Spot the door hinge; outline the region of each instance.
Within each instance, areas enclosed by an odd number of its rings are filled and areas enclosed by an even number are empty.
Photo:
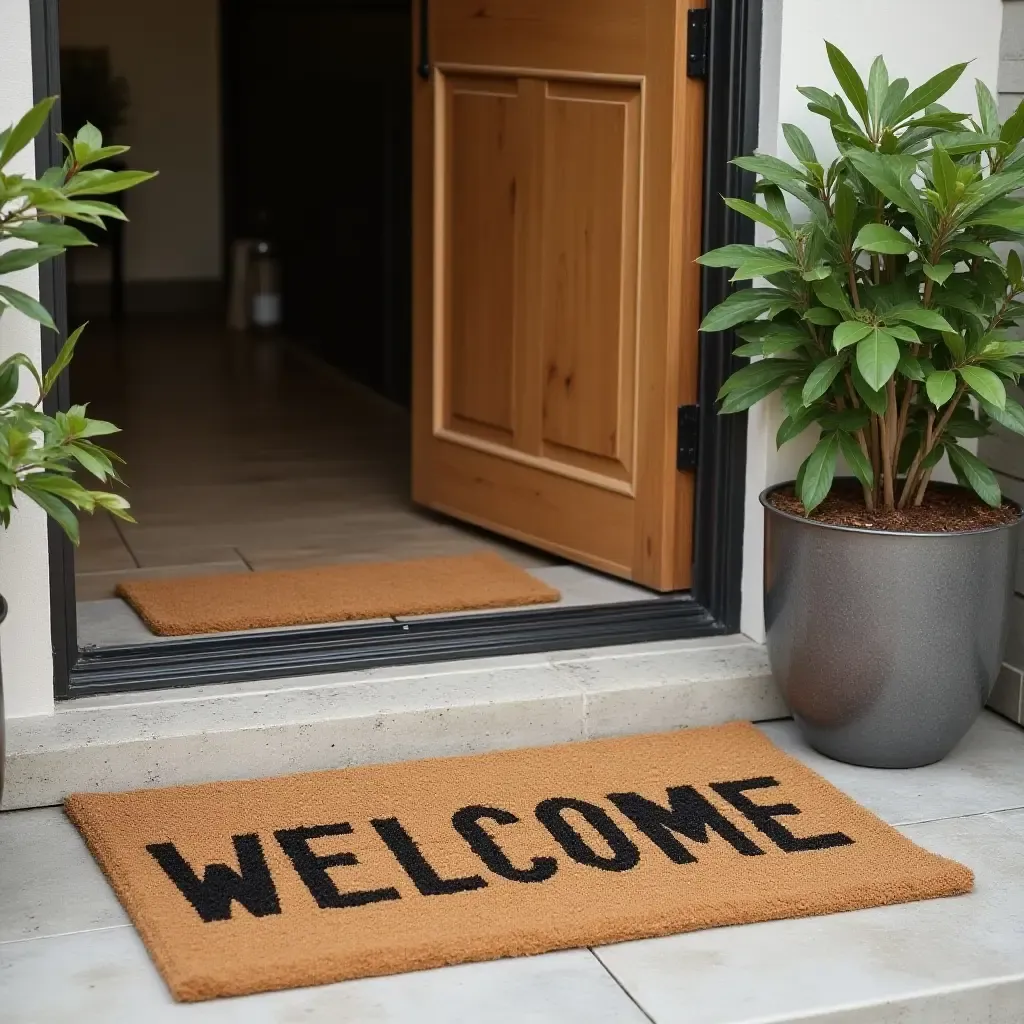
[[[677,469],[681,471],[696,469],[698,461],[699,427],[699,407],[694,404],[680,406],[678,410],[677,427]]]
[[[706,78],[708,70],[709,34],[709,20],[707,8],[688,9],[687,16],[687,76],[695,78]]]

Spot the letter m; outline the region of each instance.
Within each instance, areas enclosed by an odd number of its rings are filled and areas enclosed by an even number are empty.
[[[665,807],[636,793],[623,793],[609,794],[608,799],[644,834],[674,862],[679,864],[694,863],[697,858],[675,837],[677,833],[695,842],[706,844],[710,841],[709,829],[728,841],[739,853],[748,856],[760,855],[764,852],[726,818],[706,799],[691,786],[667,788],[669,806]]]

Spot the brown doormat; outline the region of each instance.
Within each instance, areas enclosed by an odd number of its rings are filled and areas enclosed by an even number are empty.
[[[490,551],[466,555],[395,562],[353,563],[299,569],[133,581],[119,584],[115,592],[133,607],[153,633],[160,635],[181,635],[327,623],[365,619],[533,605],[559,601],[559,592]]]
[[[969,869],[923,850],[779,749],[747,722],[717,727],[456,758],[359,767],[286,777],[124,793],[71,795],[65,804],[130,915],[176,999],[193,1001],[780,918],[807,916],[965,893],[974,883]]]

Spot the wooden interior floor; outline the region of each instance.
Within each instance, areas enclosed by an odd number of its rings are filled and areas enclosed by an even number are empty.
[[[132,320],[118,329],[96,323],[86,329],[72,369],[72,398],[89,402],[91,413],[123,427],[109,442],[127,462],[123,472],[137,525],[122,523],[105,515],[85,518],[75,567],[81,645],[134,642],[151,637],[113,590],[121,580],[297,567],[355,560],[396,560],[490,549],[552,581],[579,603],[633,600],[654,595],[415,507],[409,495],[409,425],[407,412],[277,340],[229,333],[218,325],[182,319]]]

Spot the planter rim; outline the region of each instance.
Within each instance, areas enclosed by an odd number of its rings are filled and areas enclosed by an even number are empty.
[[[8,605],[2,594],[0,594],[0,625],[5,621],[8,611]]]
[[[796,485],[794,479],[774,484],[764,489],[758,497],[762,506],[773,514],[806,526],[834,531],[899,538],[909,537],[939,539],[962,536],[970,536],[1010,529],[1020,525],[1024,517],[1024,511],[1018,503],[1004,497],[1004,503],[1011,505],[1018,511],[1017,519],[1013,522],[967,530],[949,531],[901,531],[825,523],[793,514],[782,510],[771,504],[767,499],[774,493],[784,488]],[[959,489],[956,485],[948,484],[948,487]]]

